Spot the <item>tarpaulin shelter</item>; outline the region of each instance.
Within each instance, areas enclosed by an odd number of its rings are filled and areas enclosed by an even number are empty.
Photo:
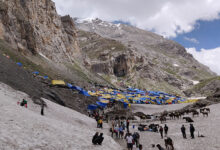
[[[65,86],[65,82],[62,80],[52,80],[51,83],[53,85],[61,85]]]
[[[100,106],[104,108],[105,108],[107,104],[105,103],[100,102],[96,102],[96,105],[97,103],[99,107]]]
[[[128,103],[125,103],[124,101],[124,108],[127,108],[128,107]]]
[[[67,83],[67,87],[72,88],[73,85],[69,83]]]
[[[39,75],[39,72],[38,71],[34,71],[33,73],[32,71],[32,74]]]
[[[82,91],[83,89],[81,87],[77,86],[72,86],[71,89],[78,90],[78,91]]]
[[[89,104],[91,105],[88,105],[87,109],[92,110],[98,109],[97,108],[98,106],[93,104]]]
[[[48,76],[44,76],[44,79],[48,79],[49,77]]]
[[[78,93],[81,94],[82,94],[86,96],[90,96],[87,91],[83,90],[82,90]]]
[[[22,63],[18,62],[16,64],[21,67],[22,65]]]

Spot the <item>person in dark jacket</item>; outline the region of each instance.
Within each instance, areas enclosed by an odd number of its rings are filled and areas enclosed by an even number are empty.
[[[92,143],[94,144],[98,144],[96,142],[97,137],[98,139],[98,134],[100,133],[96,132],[92,139]]]
[[[44,109],[45,105],[44,101],[41,101],[41,114],[43,117],[44,113]]]
[[[190,130],[191,138],[194,139],[194,133],[195,129],[193,125],[194,124],[190,124]]]
[[[133,136],[134,144],[135,142],[137,149],[139,145],[139,142],[140,136],[138,132],[134,132]]]
[[[166,137],[168,138],[164,140],[165,142],[166,149],[170,150],[174,150],[174,146],[172,145],[174,145],[172,139],[170,137]]]
[[[103,134],[104,133],[100,133],[100,135],[96,138],[95,143],[101,145],[104,139]]]
[[[127,132],[129,132],[129,120],[127,118],[126,124]]]
[[[182,124],[181,131],[184,139],[186,139],[186,137],[185,126],[183,125]]]
[[[164,127],[160,126],[159,130],[162,140],[163,138],[163,128]]]
[[[20,106],[24,106],[27,105],[27,100],[23,99],[21,103],[20,102]]]
[[[164,129],[165,133],[165,137],[167,137],[168,129],[168,127],[165,123]]]
[[[139,150],[143,150],[143,147],[140,143],[138,149]]]

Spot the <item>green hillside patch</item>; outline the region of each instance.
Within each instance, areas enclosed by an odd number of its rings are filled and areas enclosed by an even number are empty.
[[[216,80],[220,80],[220,76],[218,76],[216,77],[211,78],[204,80],[202,80],[199,84],[195,85],[193,89],[195,90],[199,90],[206,86],[208,84],[212,81]]]

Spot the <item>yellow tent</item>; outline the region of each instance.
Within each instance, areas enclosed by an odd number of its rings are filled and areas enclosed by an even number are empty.
[[[97,94],[90,91],[89,92],[88,91],[89,95],[93,96],[97,96]]]
[[[53,85],[65,85],[65,82],[62,80],[52,80],[51,83]]]
[[[111,98],[113,97],[109,94],[102,94],[102,97],[108,99],[106,98]]]
[[[109,100],[101,100],[102,103],[109,103]]]

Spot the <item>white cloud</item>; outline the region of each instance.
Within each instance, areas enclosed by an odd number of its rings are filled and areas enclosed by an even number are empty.
[[[121,21],[129,22],[133,25],[143,29],[153,30],[157,33],[167,37],[174,37],[178,34],[192,31],[195,27],[197,20],[211,20],[219,18],[220,6],[220,0],[152,0],[89,0],[53,0],[56,4],[58,12],[62,15],[69,14],[73,17],[86,18],[99,18],[106,21],[123,20]]]
[[[201,63],[209,67],[212,71],[218,73],[216,74],[220,75],[220,58],[219,60],[220,56],[220,47],[213,49],[202,49],[199,51],[198,51],[194,48],[186,48],[187,52],[192,54],[194,57],[196,59]]]
[[[184,40],[197,44],[199,44],[199,41],[198,40],[194,38],[184,37]]]

